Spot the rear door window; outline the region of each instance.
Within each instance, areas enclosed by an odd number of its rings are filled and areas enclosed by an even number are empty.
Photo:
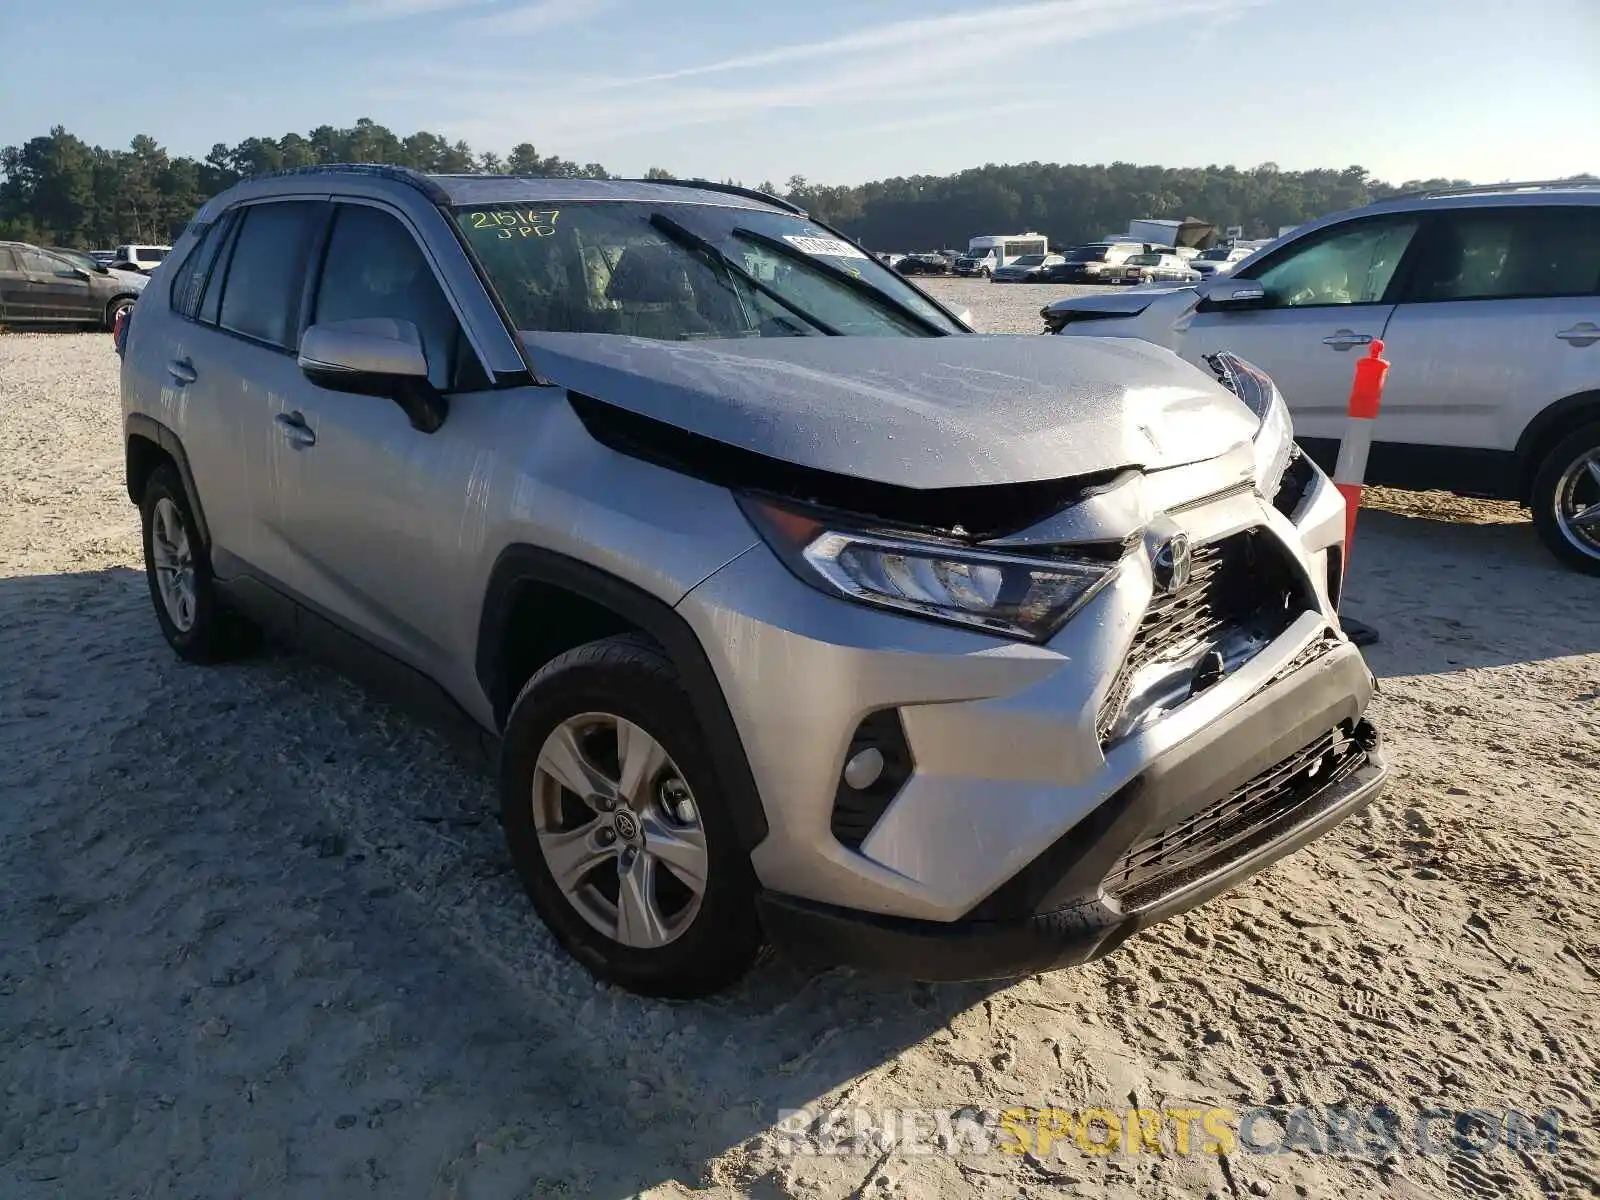
[[[284,350],[293,349],[296,339],[300,304],[311,237],[323,209],[322,203],[310,201],[284,201],[254,205],[244,210],[223,285],[217,322],[220,328]]]
[[[215,325],[218,320],[222,295],[242,220],[243,210],[236,210],[229,214],[229,224],[222,237],[221,246],[206,283],[197,318],[204,324]]]
[[[1421,236],[1402,302],[1417,303],[1469,300],[1592,296],[1600,292],[1600,206],[1510,206],[1499,208],[1469,208],[1440,213]]]
[[[218,252],[231,230],[237,214],[230,211],[207,227],[201,239],[177,267],[170,289],[171,311],[193,320],[198,314],[202,296]]]

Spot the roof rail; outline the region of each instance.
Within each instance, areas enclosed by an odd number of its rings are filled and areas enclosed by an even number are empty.
[[[806,210],[782,198],[752,188],[698,179],[621,179],[616,182],[651,184],[683,187],[735,195],[758,200],[803,217],[809,215]]]
[[[387,164],[367,163],[324,163],[302,167],[285,169],[249,177],[245,182],[268,179],[326,174],[351,175],[387,179],[413,188],[423,193],[433,204],[449,204],[449,196],[435,181],[424,174],[411,168]]]
[[[1431,188],[1396,194],[1388,199],[1437,198],[1522,191],[1533,191],[1578,188],[1600,188],[1600,179],[1590,178],[1564,179],[1532,181],[1511,181],[1493,184],[1464,185],[1459,187]]]

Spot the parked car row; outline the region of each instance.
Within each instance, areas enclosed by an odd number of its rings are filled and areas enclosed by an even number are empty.
[[[1222,351],[1238,353],[1270,374],[1286,396],[1301,444],[1325,467],[1332,467],[1343,431],[1355,357],[1379,339],[1391,365],[1367,470],[1367,482],[1516,500],[1531,507],[1536,529],[1550,552],[1575,569],[1600,576],[1600,184],[1567,182],[1463,188],[1398,198],[1313,221],[1232,263],[1217,258],[1209,278],[1195,285],[1158,283],[1131,293],[1064,298],[1041,310],[1050,333],[1141,338],[1163,346],[1197,364]]]
[[[975,256],[957,262],[956,274],[984,274],[993,282],[1140,284],[1156,282],[1197,282],[1210,274],[1227,270],[1247,256],[1248,251],[1224,246],[1201,252],[1192,249],[1125,240],[1108,240],[1084,244],[1060,254],[1043,252],[1024,255],[1012,259],[979,261]]]

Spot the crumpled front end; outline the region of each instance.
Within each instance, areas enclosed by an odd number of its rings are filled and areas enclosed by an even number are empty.
[[[767,813],[770,833],[753,855],[774,937],[823,944],[828,954],[930,978],[979,978],[1079,960],[1107,950],[1140,926],[1200,901],[1288,852],[1372,799],[1385,777],[1381,749],[1365,714],[1374,679],[1336,620],[1344,512],[1339,494],[1308,459],[1297,458],[1263,489],[1255,449],[1247,445],[1206,463],[1126,477],[1025,530],[985,546],[1025,555],[1087,545],[1119,547],[1107,581],[1049,639],[1029,643],[850,603],[808,586],[765,546],[756,546],[694,590],[679,607],[706,645],[737,722]]]

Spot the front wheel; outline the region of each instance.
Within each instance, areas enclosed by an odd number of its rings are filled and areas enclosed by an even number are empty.
[[[502,819],[515,865],[536,911],[563,947],[595,976],[641,994],[677,998],[705,996],[730,985],[747,971],[761,948],[762,936],[754,905],[756,881],[735,829],[711,755],[677,671],[658,645],[638,635],[622,635],[583,645],[546,664],[523,689],[506,724],[500,779]]]
[[[1536,530],[1547,548],[1568,566],[1587,574],[1600,576],[1600,421],[1576,430],[1551,450],[1540,465],[1534,479],[1530,501]]]

